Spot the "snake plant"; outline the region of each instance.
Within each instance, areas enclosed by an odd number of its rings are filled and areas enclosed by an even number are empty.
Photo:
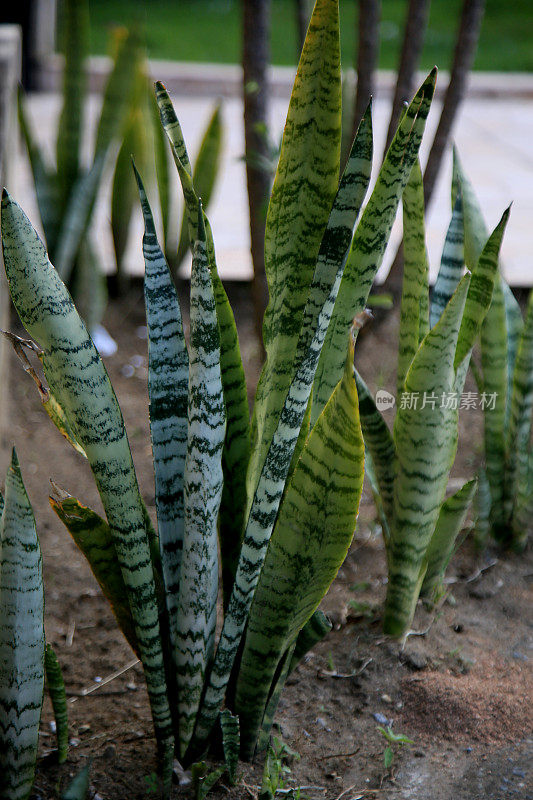
[[[481,329],[480,342],[481,366],[474,369],[480,395],[484,421],[484,464],[479,472],[476,533],[479,544],[484,544],[489,531],[502,546],[521,550],[526,545],[533,506],[533,457],[530,441],[533,400],[533,296],[530,296],[524,320],[519,306],[506,282],[499,273],[495,284],[492,302]],[[461,212],[457,216],[460,247],[464,244],[464,262],[471,269],[479,255],[488,231],[473,188],[463,169],[458,156],[454,152],[454,193]],[[459,281],[463,260],[449,269],[446,276],[440,280],[440,295],[445,298]]]
[[[434,89],[435,70],[423,83],[404,116],[354,234],[354,228],[370,178],[372,154],[371,108],[364,116],[340,181],[341,95],[338,1],[317,0],[294,84],[266,224],[265,256],[270,298],[264,321],[264,342],[267,356],[258,387],[251,421],[234,317],[218,274],[211,228],[200,201],[179,123],[164,85],[156,84],[156,97],[183,191],[193,252],[189,342],[184,337],[179,304],[140,175],[136,173],[144,219],[145,296],[149,346],[150,423],[155,474],[157,529],[153,527],[141,499],[122,415],[105,369],[67,291],[25,214],[5,191],[2,200],[2,231],[5,263],[11,295],[22,322],[34,339],[48,387],[41,390],[46,409],[63,434],[88,458],[101,497],[106,520],[63,492],[52,499],[53,507],[85,553],[125,635],[143,663],[164,781],[168,782],[173,747],[189,763],[211,743],[223,704],[230,713],[233,744],[239,715],[241,756],[248,758],[265,746],[284,680],[305,652],[324,636],[330,626],[318,607],[346,554],[354,529],[362,484],[364,456],[353,364],[353,319],[363,311],[375,275],[381,263],[399,201],[417,156]]]
[[[434,296],[430,314],[428,295],[428,264],[424,232],[424,206],[422,177],[418,161],[414,166],[403,196],[404,243],[405,258],[399,339],[397,410],[392,434],[362,378],[357,376],[361,423],[369,456],[367,470],[378,502],[387,552],[388,582],[383,624],[385,632],[401,639],[408,633],[420,592],[432,599],[438,594],[444,573],[476,487],[476,481],[469,481],[455,494],[445,500],[448,477],[455,457],[458,435],[458,403],[454,398],[461,396],[473,346],[490,305],[494,286],[498,279],[498,254],[509,211],[505,212],[493,233],[479,250],[469,273],[456,282],[449,293],[451,265],[457,264],[460,277],[463,267],[460,217],[462,213],[460,199],[456,204],[443,251],[441,278]]]
[[[90,221],[110,150],[122,127],[141,57],[140,38],[134,30],[129,33],[122,31],[117,38],[114,64],[106,85],[90,166],[86,166],[81,151],[85,122],[85,59],[88,54],[88,0],[67,0],[64,4],[63,31],[65,62],[62,105],[56,143],[56,165],[50,165],[35,140],[25,110],[24,98],[19,93],[19,119],[33,175],[38,205],[47,246],[56,267],[73,294],[90,328],[100,322],[106,303],[106,286],[89,235]]]
[[[32,509],[24,485],[16,453],[14,449],[7,474],[4,497],[0,495],[0,800],[23,800],[29,796],[34,778],[45,675],[56,718],[59,763],[65,762],[68,746],[68,728],[65,691],[60,666],[50,644],[45,647],[44,624],[44,601],[41,552]]]

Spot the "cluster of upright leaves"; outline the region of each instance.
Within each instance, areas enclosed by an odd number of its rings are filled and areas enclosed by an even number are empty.
[[[121,132],[129,104],[134,96],[134,86],[141,62],[140,38],[136,31],[120,31],[116,39],[116,55],[104,92],[103,103],[95,138],[92,162],[88,167],[84,164],[81,149],[85,126],[86,75],[85,64],[88,53],[88,0],[65,0],[62,29],[65,61],[63,84],[63,103],[58,125],[56,166],[49,164],[34,138],[24,107],[24,98],[19,94],[19,118],[33,175],[38,205],[48,250],[59,273],[75,297],[80,310],[90,327],[100,322],[106,303],[106,290],[104,277],[99,268],[89,233],[91,217],[111,145]]]
[[[182,186],[193,253],[189,343],[185,341],[179,303],[140,176],[136,173],[144,218],[145,293],[149,347],[150,421],[155,473],[157,532],[151,525],[139,491],[122,415],[103,365],[69,295],[26,216],[6,192],[2,200],[2,231],[5,263],[12,299],[26,328],[42,347],[39,355],[47,384],[46,401],[59,428],[87,457],[100,492],[106,521],[73,498],[60,494],[52,500],[55,509],[85,553],[127,637],[143,662],[164,780],[169,783],[175,741],[181,758],[190,763],[210,743],[223,703],[240,716],[241,754],[247,758],[265,744],[286,677],[309,648],[325,635],[329,625],[317,608],[346,554],[353,534],[362,486],[364,456],[353,363],[352,319],[364,309],[371,285],[382,260],[399,201],[416,160],[435,85],[435,70],[423,83],[404,116],[354,234],[354,228],[370,178],[372,154],[371,108],[365,113],[340,182],[341,93],[338,0],[317,0],[295,81],[267,218],[265,251],[270,300],[263,325],[267,360],[260,379],[250,424],[245,381],[233,315],[217,271],[211,228],[203,209],[178,120],[163,84],[156,84],[156,98]],[[220,639],[215,648],[219,548],[222,569],[223,617]]]
[[[517,302],[502,275],[497,275],[492,302],[481,329],[480,343],[481,365],[475,374],[481,396],[485,398],[484,407],[484,437],[485,463],[479,474],[476,533],[479,545],[485,545],[489,531],[500,545],[520,550],[525,547],[531,525],[531,513],[533,509],[533,458],[530,440],[533,403],[533,296],[530,296],[524,320]],[[472,267],[479,255],[487,230],[477,198],[456,154],[454,154],[455,192],[462,198],[465,262],[468,268]]]
[[[494,287],[498,280],[498,254],[509,211],[505,212],[499,224],[486,242],[481,242],[475,260],[468,262],[472,272],[460,278],[464,269],[461,195],[456,201],[443,252],[441,269],[430,310],[428,298],[428,266],[425,242],[423,187],[420,167],[416,162],[404,193],[404,273],[399,341],[397,411],[392,435],[362,379],[357,376],[361,421],[368,453],[367,468],[378,502],[386,545],[389,574],[384,619],[384,632],[399,637],[405,636],[409,629],[420,592],[433,601],[441,590],[442,580],[475,490],[477,481],[470,481],[451,497],[445,499],[448,476],[455,457],[458,434],[458,404],[453,400],[462,392],[472,349],[490,305]]]
[[[7,473],[4,498],[0,493],[0,799],[5,800],[23,800],[29,796],[33,783],[37,755],[38,737],[45,678],[45,674],[56,717],[59,764],[66,760],[68,745],[68,731],[65,690],[58,661],[50,645],[45,646],[44,625],[44,601],[41,552],[32,509],[24,486],[16,453],[13,451],[11,463]]]

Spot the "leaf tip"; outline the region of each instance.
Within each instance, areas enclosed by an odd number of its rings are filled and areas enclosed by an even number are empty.
[[[11,462],[11,469],[15,471],[16,473],[20,473],[20,468],[19,461],[17,453],[16,448],[15,446],[12,447]]]

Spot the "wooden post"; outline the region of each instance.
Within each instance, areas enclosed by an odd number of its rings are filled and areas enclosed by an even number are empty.
[[[16,94],[21,72],[21,31],[18,25],[0,25],[0,181],[2,186],[8,182],[17,146],[16,125]],[[4,475],[8,457],[8,414],[9,406],[8,383],[8,352],[6,340],[0,335],[0,475]],[[0,330],[9,329],[9,302],[2,257],[0,251]]]

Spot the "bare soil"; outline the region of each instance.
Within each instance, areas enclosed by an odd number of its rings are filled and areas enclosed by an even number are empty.
[[[431,614],[419,605],[414,623],[421,635],[411,636],[403,648],[381,635],[380,616],[386,581],[385,556],[369,492],[365,490],[354,544],[323,606],[334,623],[334,630],[297,668],[284,692],[276,718],[277,732],[301,757],[293,761],[287,786],[303,786],[300,797],[334,799],[379,798],[428,800],[533,800],[533,738],[532,693],[533,626],[531,614],[533,563],[531,548],[524,554],[475,553],[468,539],[451,563],[447,597]],[[34,509],[43,550],[46,591],[46,634],[60,658],[68,691],[71,745],[68,763],[59,769],[53,762],[52,710],[46,699],[42,717],[40,759],[33,798],[51,799],[90,758],[92,795],[107,800],[158,797],[158,790],[152,779],[155,768],[155,746],[142,674],[83,558],[48,505],[49,478],[95,509],[101,508],[89,468],[47,421],[33,385],[13,359],[11,381],[11,428]],[[146,355],[142,294],[135,288],[125,301],[110,304],[106,325],[119,344],[118,354],[105,360],[125,418],[142,493],[152,515],[155,511],[147,412]],[[357,354],[358,366],[372,387],[394,388],[397,318],[391,313],[380,325],[362,335]],[[461,421],[461,447],[452,478],[457,481],[472,475],[480,453],[481,418],[478,412],[464,411]],[[258,363],[249,296],[244,286],[232,290],[251,389],[258,377]],[[212,794],[213,798],[257,798],[262,763],[242,765],[237,785],[231,788],[223,780]],[[384,768],[385,740],[376,728],[381,724],[409,737],[415,744],[397,747],[391,768]],[[176,787],[176,796],[188,796],[190,789]],[[80,697],[86,687],[95,691]]]

